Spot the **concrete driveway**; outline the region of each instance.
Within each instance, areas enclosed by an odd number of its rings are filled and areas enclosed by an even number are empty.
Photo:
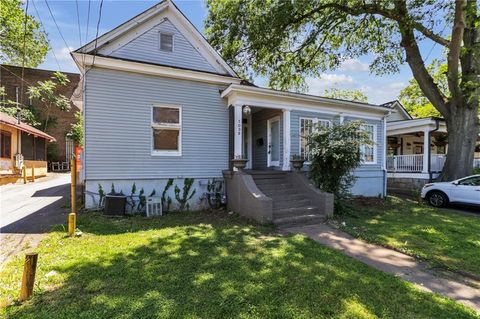
[[[7,258],[26,249],[31,248],[36,246],[46,232],[51,229],[52,225],[63,224],[66,222],[68,211],[64,206],[68,203],[70,188],[70,175],[54,173],[33,183],[6,185],[0,187],[0,264],[4,262]]]

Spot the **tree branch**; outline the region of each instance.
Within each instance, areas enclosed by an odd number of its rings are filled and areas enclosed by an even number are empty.
[[[443,46],[447,47],[450,45],[450,41],[444,38],[440,35],[436,34],[431,30],[427,28],[423,25],[420,23],[415,21],[414,23],[413,21],[413,26],[416,30],[420,32],[425,36],[435,42]]]
[[[459,63],[462,43],[465,26],[465,12],[464,10],[466,2],[465,0],[457,0],[455,3],[455,12],[451,38],[447,60],[448,65],[447,76],[449,90],[453,99],[458,100],[461,96],[461,91],[459,85]]]
[[[445,118],[448,116],[449,112],[446,99],[443,93],[441,92],[426,68],[417,43],[415,38],[413,26],[409,24],[408,20],[399,22],[399,26],[401,37],[401,46],[405,49],[407,62],[411,69],[414,77],[422,91],[428,99],[438,110]],[[398,11],[399,15],[406,15],[407,11],[406,6],[404,1],[399,1],[395,3],[395,9]]]

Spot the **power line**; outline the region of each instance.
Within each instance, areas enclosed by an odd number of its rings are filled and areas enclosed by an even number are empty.
[[[56,27],[62,39],[68,50],[70,50],[70,46],[67,43],[67,42],[64,37],[60,29],[52,12],[47,0],[45,0],[45,2],[47,6],[49,12]]]
[[[97,43],[98,39],[99,27],[101,19],[102,13],[103,4],[103,0],[101,0],[99,10],[99,15],[97,23],[96,32],[95,43],[93,59],[92,63],[92,67],[93,67],[95,60],[95,59],[97,52]]]
[[[39,18],[44,34],[45,33],[47,41],[49,45],[49,47],[53,55],[59,70],[59,72],[61,68],[58,60],[50,41],[41,17],[38,11],[34,0],[32,2],[38,18]]]
[[[78,0],[75,0],[76,4],[76,8],[77,20],[78,28],[79,38],[80,48],[82,45],[82,39],[80,25],[80,20],[79,9]]]
[[[10,70],[6,67],[1,64],[0,63],[0,68],[2,68],[10,73],[21,80],[22,81],[31,86],[33,86],[32,84],[24,79],[20,76]]]
[[[89,0],[88,3],[87,19],[86,28],[85,42],[87,43],[88,39],[89,25],[90,16],[91,0]],[[85,62],[85,56],[83,53],[82,58],[83,65]]]

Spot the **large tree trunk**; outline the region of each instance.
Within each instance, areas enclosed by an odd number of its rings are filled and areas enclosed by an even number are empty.
[[[451,104],[451,109],[456,109],[455,115],[447,118],[446,122],[448,134],[448,152],[446,162],[442,171],[441,180],[445,181],[449,181],[467,176],[472,174],[473,168],[474,151],[479,132],[478,117],[478,111],[477,107],[472,107],[468,108],[462,107],[458,108]]]

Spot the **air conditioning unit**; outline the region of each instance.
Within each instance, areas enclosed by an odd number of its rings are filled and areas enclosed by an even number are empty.
[[[155,196],[151,197],[147,197],[146,202],[146,213],[147,217],[158,216],[162,216],[162,204],[161,197]]]

